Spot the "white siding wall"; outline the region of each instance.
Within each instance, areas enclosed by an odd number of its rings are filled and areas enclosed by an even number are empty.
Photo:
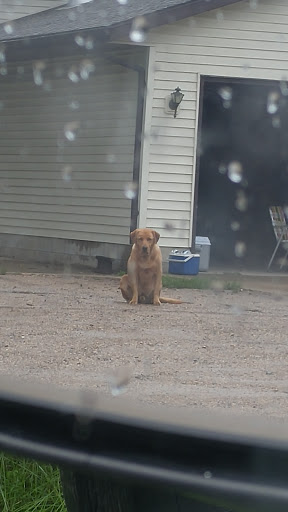
[[[1,0],[0,5],[0,23],[2,23],[29,15],[55,7],[65,4],[67,0]]]
[[[195,150],[196,120],[199,74],[204,75],[265,79],[288,80],[288,0],[258,0],[257,5],[247,1],[191,18],[151,31],[148,43],[152,48],[149,68],[150,74],[149,89],[151,97],[147,103],[146,120],[146,133],[151,132],[144,142],[142,177],[143,175],[140,225],[146,225],[160,230],[161,236],[161,245],[168,247],[186,247],[190,245],[191,229],[191,213],[193,197],[194,160]],[[185,95],[180,111],[176,119],[164,112],[164,99],[176,86],[180,86]],[[172,224],[175,229],[166,229]]]
[[[124,196],[123,185],[132,180],[137,99],[137,73],[126,69],[121,66],[94,59],[95,70],[88,79],[79,78],[79,70],[91,65],[91,61],[84,60],[78,62],[66,60],[43,63],[46,67],[41,71],[42,62],[37,64],[34,79],[41,85],[36,85],[32,76],[33,63],[22,63],[14,68],[8,68],[8,74],[0,79],[0,232],[18,235],[29,235],[101,242],[129,243],[131,201]]]

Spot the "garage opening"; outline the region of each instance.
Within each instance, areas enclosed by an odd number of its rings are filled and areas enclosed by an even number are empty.
[[[261,80],[235,80],[207,77],[202,79],[200,105],[201,113],[199,126],[200,144],[198,159],[199,182],[198,187],[197,234],[211,239],[211,265],[220,267],[265,269],[276,244],[269,213],[269,206],[277,205],[288,206],[288,86],[286,82],[273,82]]]

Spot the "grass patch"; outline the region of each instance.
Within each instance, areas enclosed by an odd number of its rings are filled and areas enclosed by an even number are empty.
[[[167,288],[188,289],[199,289],[204,290],[208,289],[221,290],[230,290],[234,292],[238,292],[241,290],[241,286],[239,283],[232,281],[227,282],[210,277],[199,276],[189,277],[176,277],[169,275],[163,275],[162,279],[162,283],[163,287]]]
[[[61,490],[59,473],[58,469],[51,466],[33,461],[20,458],[16,458],[5,454],[0,454],[0,512],[66,512],[66,509]]]

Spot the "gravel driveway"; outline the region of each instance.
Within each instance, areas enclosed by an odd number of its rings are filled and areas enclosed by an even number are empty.
[[[94,275],[36,274],[9,274],[1,275],[0,303],[1,325],[0,373],[74,388],[85,387],[116,395],[123,392],[128,396],[148,403],[197,407],[268,416],[283,420],[287,416],[288,386],[287,357],[288,350],[287,335],[288,293],[247,291],[235,293],[226,291],[166,290],[163,295],[181,298],[189,303],[180,305],[130,306],[125,303],[118,288],[119,279]]]

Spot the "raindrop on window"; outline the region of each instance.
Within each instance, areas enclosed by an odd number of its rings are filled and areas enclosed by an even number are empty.
[[[237,241],[235,245],[235,253],[236,257],[241,258],[243,258],[245,256],[246,252],[246,244],[242,241]]]
[[[233,161],[228,164],[228,176],[231,181],[235,183],[240,183],[242,180],[243,175],[243,171],[242,164],[238,161]]]
[[[94,0],[68,0],[68,6],[71,7],[76,7],[86,3],[92,2]]]
[[[140,43],[145,41],[147,34],[148,29],[146,20],[144,17],[140,16],[134,19],[132,25],[129,36],[131,40],[132,41],[136,43]]]
[[[220,280],[213,280],[211,283],[211,288],[216,291],[223,291],[224,289],[224,283]]]
[[[72,100],[69,104],[69,108],[72,110],[77,110],[80,106],[80,105],[79,101],[75,100]]]
[[[258,4],[258,0],[249,0],[249,4],[250,8],[255,10],[256,8],[257,10]]]
[[[232,221],[230,225],[231,226],[231,230],[234,231],[239,231],[240,227],[240,223],[237,221]]]
[[[130,183],[126,183],[124,187],[124,194],[126,198],[131,200],[137,197],[138,186],[137,183],[133,182],[128,182]]]
[[[273,128],[280,128],[281,126],[281,121],[279,116],[273,116],[272,119],[272,124]]]
[[[224,18],[224,16],[223,12],[219,10],[218,12],[217,10],[216,17],[217,21],[219,22],[223,22]]]
[[[111,394],[114,396],[117,396],[125,392],[128,385],[132,376],[132,369],[127,367],[126,367],[116,369],[109,375],[108,379],[110,387]]]
[[[3,28],[7,35],[11,35],[14,31],[14,29],[13,24],[9,23],[6,23]]]
[[[75,83],[79,82],[80,78],[77,72],[77,70],[74,65],[68,72],[68,77],[71,81]]]
[[[224,163],[220,163],[218,169],[219,173],[221,174],[225,174],[227,172],[227,168],[225,164]]]
[[[87,37],[85,41],[85,48],[88,50],[92,50],[94,47],[94,42],[92,38],[91,37]]]
[[[269,93],[267,99],[267,112],[270,114],[274,114],[278,111],[279,105],[280,94],[277,91],[273,91]]]
[[[66,165],[62,168],[61,173],[61,174],[63,181],[70,182],[72,178],[72,167],[70,165]]]
[[[78,35],[75,36],[75,41],[77,45],[82,46],[86,45],[85,44],[84,38],[82,36]]]
[[[248,199],[244,192],[242,191],[238,191],[235,203],[235,207],[240,211],[242,212],[247,211],[248,207]]]
[[[212,472],[210,471],[205,471],[203,476],[204,476],[205,479],[209,479],[212,478]]]
[[[222,99],[226,101],[230,101],[232,100],[233,92],[232,88],[228,86],[222,86],[218,91],[218,93]]]
[[[282,78],[280,82],[280,89],[283,96],[287,96],[288,94],[288,86],[286,77],[282,77]]]
[[[108,154],[106,157],[106,161],[109,163],[115,163],[116,161],[116,156],[113,154]]]
[[[42,73],[46,66],[44,62],[42,61],[38,61],[34,63],[33,64],[33,76],[35,84],[39,86],[43,84],[43,77]]]
[[[68,141],[74,141],[76,138],[76,131],[79,127],[79,123],[76,121],[72,122],[70,122],[66,124],[64,128],[64,132],[65,136]]]
[[[0,50],[0,63],[4,63],[6,60],[5,50],[4,47],[1,47]]]
[[[85,59],[81,62],[80,67],[80,75],[83,80],[87,80],[89,77],[90,73],[91,73],[95,70],[95,66],[93,62],[89,59]]]
[[[170,231],[174,231],[175,229],[175,227],[172,222],[166,222],[164,225],[164,229],[166,229]]]

